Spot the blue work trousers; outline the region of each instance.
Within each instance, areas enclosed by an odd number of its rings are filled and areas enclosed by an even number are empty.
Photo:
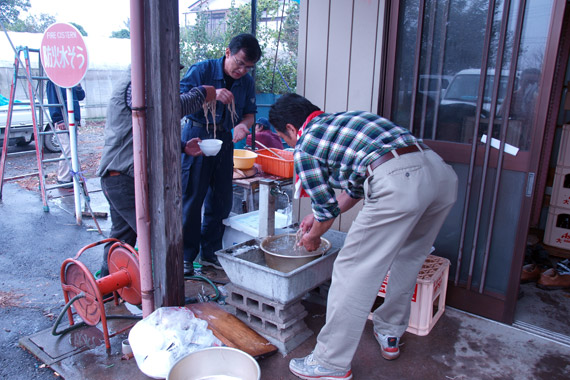
[[[203,260],[210,261],[215,260],[215,252],[222,249],[222,240],[225,228],[222,220],[228,217],[232,208],[233,196],[232,180],[233,176],[233,148],[232,135],[230,131],[216,131],[216,138],[223,141],[222,148],[216,156],[202,156],[194,157],[183,154],[182,159],[183,226],[184,260],[190,262],[194,261],[200,252]],[[192,121],[188,121],[182,132],[182,139],[186,141],[198,136],[203,140],[214,137],[213,125],[210,124],[208,129],[203,126],[192,125]]]

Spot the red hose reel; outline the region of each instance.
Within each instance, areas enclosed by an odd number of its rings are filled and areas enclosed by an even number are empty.
[[[131,246],[116,239],[106,239],[81,248],[74,258],[69,258],[64,261],[61,268],[60,276],[63,293],[66,304],[78,296],[73,305],[77,313],[85,323],[91,326],[95,326],[101,321],[107,350],[111,349],[103,296],[112,293],[116,305],[118,305],[118,296],[130,304],[138,305],[142,303],[138,252]],[[113,241],[115,242],[110,248],[107,256],[109,275],[96,279],[86,266],[78,260],[82,253],[91,248]],[[68,307],[67,312],[70,326],[74,324],[72,310]],[[81,294],[85,295],[78,298]]]

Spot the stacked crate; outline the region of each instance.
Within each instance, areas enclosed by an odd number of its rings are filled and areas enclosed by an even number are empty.
[[[554,179],[550,204],[544,238],[544,243],[548,245],[564,249],[570,249],[570,123],[563,126],[560,146]]]
[[[448,259],[429,254],[417,276],[417,280],[411,302],[411,308],[408,326],[406,331],[416,335],[423,336],[428,334],[442,315],[445,309],[445,301],[446,297],[450,263]],[[389,281],[390,274],[388,274],[384,280],[378,293],[378,297],[385,297]],[[372,320],[372,312],[368,318]]]

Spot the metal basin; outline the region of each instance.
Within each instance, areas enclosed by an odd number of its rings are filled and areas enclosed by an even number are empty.
[[[331,243],[326,239],[321,237],[321,243],[318,249],[312,252],[308,252],[304,247],[296,247],[296,234],[283,234],[281,235],[269,236],[261,240],[260,247],[264,253],[266,264],[271,268],[286,273],[298,268],[316,259],[326,253],[331,247]]]
[[[234,348],[226,347],[211,347],[196,351],[191,353],[179,360],[171,369],[166,380],[259,380],[261,371],[259,365],[252,356],[243,351]]]

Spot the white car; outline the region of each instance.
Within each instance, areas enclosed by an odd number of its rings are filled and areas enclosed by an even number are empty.
[[[418,92],[431,96],[435,99],[435,98],[438,93],[438,87],[442,93],[447,89],[449,85],[453,78],[453,76],[447,75],[429,75],[420,75],[418,86]]]
[[[479,84],[481,73],[481,69],[466,69],[458,72],[453,78],[451,82],[445,91],[440,103],[441,106],[447,106],[460,104],[476,106],[478,98]],[[488,69],[483,100],[483,114],[488,114],[490,110],[492,93],[495,74],[495,69]],[[506,94],[509,71],[503,71],[501,75],[498,96],[498,105],[501,104]]]
[[[34,140],[33,129],[33,122],[30,107],[26,105],[19,105],[15,104],[13,109],[11,121],[10,138],[9,145],[13,145],[24,146],[30,143]],[[56,153],[61,151],[60,147],[54,134],[44,135],[43,143],[44,147],[47,151]],[[7,122],[8,105],[2,105],[0,108],[0,144],[3,144],[5,129]],[[43,131],[47,131],[51,129],[44,116],[44,122]],[[39,118],[35,119],[39,122]]]

